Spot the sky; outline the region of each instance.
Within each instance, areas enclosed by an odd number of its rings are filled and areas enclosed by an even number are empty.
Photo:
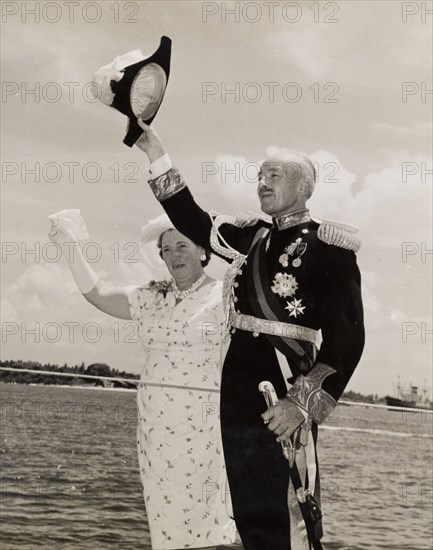
[[[155,52],[162,34],[173,39],[171,71],[165,98],[154,123],[173,162],[181,171],[198,203],[204,208],[228,214],[260,210],[254,180],[257,164],[279,146],[306,152],[318,168],[318,182],[309,206],[313,216],[341,221],[357,226],[363,246],[357,256],[362,275],[367,339],[363,357],[347,388],[361,393],[394,394],[397,382],[432,387],[431,248],[432,120],[432,2],[363,1],[319,2],[239,2],[159,1],[109,2],[2,2],[2,102],[1,106],[2,200],[2,358],[65,364],[104,362],[115,368],[139,374],[144,358],[132,324],[100,313],[82,298],[64,262],[49,244],[47,216],[64,208],[79,208],[91,235],[85,253],[100,278],[113,285],[142,284],[156,275],[138,259],[137,246],[141,226],[163,212],[148,189],[148,160],[141,150],[123,145],[126,117],[92,98],[89,83],[98,68],[130,50],[141,49],[145,55]],[[225,264],[214,258],[207,271],[220,279],[224,275]]]

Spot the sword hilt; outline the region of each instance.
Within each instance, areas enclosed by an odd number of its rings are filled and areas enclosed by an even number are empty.
[[[269,408],[276,405],[278,402],[278,397],[272,383],[269,381],[262,381],[259,385],[258,390],[263,394],[268,407]],[[285,457],[289,462],[289,466],[292,467],[295,459],[295,455],[296,451],[290,439],[288,442],[281,442],[282,451]]]
[[[269,408],[277,404],[278,402],[278,398],[272,383],[268,381],[262,381],[259,385],[259,391],[263,394],[267,404]]]

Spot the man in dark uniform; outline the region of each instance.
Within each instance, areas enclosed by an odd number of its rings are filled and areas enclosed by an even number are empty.
[[[201,246],[209,248],[230,263],[224,282],[224,300],[230,324],[231,340],[224,364],[221,387],[221,422],[224,451],[235,519],[245,550],[305,550],[321,548],[319,540],[321,536],[319,481],[316,450],[317,426],[332,413],[361,356],[364,343],[364,333],[359,271],[355,254],[359,247],[355,228],[339,223],[312,219],[305,205],[315,186],[315,170],[310,160],[304,155],[284,149],[264,162],[258,175],[258,194],[262,211],[272,217],[272,222],[253,216],[221,216],[205,212],[196,204],[181,175],[172,165],[155,131],[139,121],[144,133],[137,144],[149,157],[151,164],[150,187],[177,229]],[[279,402],[267,408],[258,387],[263,380],[272,382]]]

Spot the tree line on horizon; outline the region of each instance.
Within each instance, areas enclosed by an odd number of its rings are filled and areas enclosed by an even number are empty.
[[[0,370],[0,382],[9,383],[27,384],[68,385],[74,386],[75,385],[104,386],[108,385],[106,381],[96,379],[80,378],[79,374],[97,376],[121,378],[129,378],[139,379],[139,375],[113,369],[108,365],[104,363],[94,363],[86,367],[84,361],[80,365],[68,366],[66,362],[63,366],[56,364],[47,363],[43,364],[33,361],[9,360],[7,361],[0,361],[0,366],[6,368],[13,368],[55,372],[59,374],[53,375],[49,375],[42,372],[40,374],[24,372],[8,371]],[[137,387],[133,383],[113,381],[113,387]],[[78,375],[77,377],[61,376],[61,373],[70,373]]]
[[[82,365],[68,366],[66,363],[62,366],[48,363],[44,364],[34,361],[10,360],[8,361],[0,361],[0,366],[7,368],[17,368],[55,372],[59,375],[36,374],[32,373],[8,371],[0,371],[0,382],[25,384],[34,383],[39,384],[74,385],[105,386],[107,385],[103,380],[74,377],[62,377],[61,373],[69,373],[108,377],[139,379],[139,375],[113,369],[108,365],[104,363],[96,363],[86,366],[83,361]],[[356,402],[375,403],[380,401],[377,394],[372,394],[364,395],[360,393],[352,391],[343,392],[342,399]],[[113,387],[136,387],[134,383],[120,382],[113,382]]]

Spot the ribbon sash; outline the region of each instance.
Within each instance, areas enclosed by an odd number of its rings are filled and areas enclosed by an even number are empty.
[[[255,238],[248,257],[247,268],[247,282],[250,293],[250,304],[255,315],[260,318],[274,321],[287,322],[287,313],[280,303],[271,289],[266,262],[266,234],[264,235],[262,230],[258,230],[261,234],[259,238]],[[295,378],[302,372],[310,370],[314,363],[317,351],[314,345],[308,342],[293,339],[282,336],[270,335],[266,334],[266,336],[273,346],[286,356],[292,369]]]

